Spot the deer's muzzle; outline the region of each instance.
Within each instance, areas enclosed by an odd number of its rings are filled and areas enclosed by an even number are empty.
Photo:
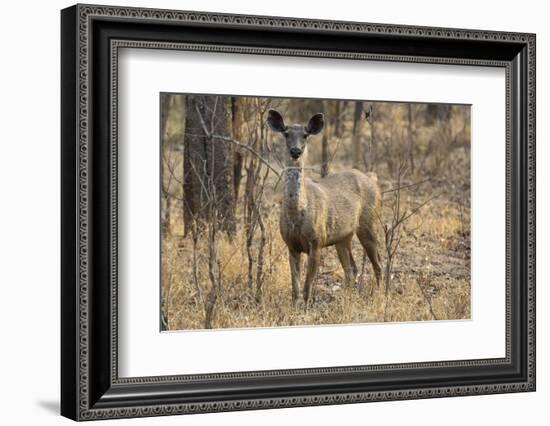
[[[290,150],[290,154],[294,160],[298,158],[302,155],[303,151],[299,148],[291,148]]]

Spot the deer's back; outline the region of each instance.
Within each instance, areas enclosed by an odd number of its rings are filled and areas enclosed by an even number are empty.
[[[332,174],[316,182],[309,180],[305,183],[308,187],[308,206],[314,213],[316,229],[320,229],[322,238],[321,245],[331,245],[355,233],[360,221],[372,222],[378,213],[380,202],[380,192],[376,175],[372,173],[365,174],[357,170],[348,170]]]

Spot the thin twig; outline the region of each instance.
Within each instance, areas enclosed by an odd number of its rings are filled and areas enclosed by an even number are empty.
[[[255,150],[247,144],[244,144],[232,138],[220,135],[214,134],[208,130],[201,113],[197,105],[194,105],[200,120],[201,126],[206,136],[213,139],[219,139],[224,141],[229,142],[241,148],[246,150],[254,155],[272,171],[278,176],[282,174],[277,170],[263,157]]]
[[[432,316],[434,320],[438,320],[438,318],[435,314],[433,310],[431,299],[431,297],[428,297],[422,286],[418,280],[416,280],[416,282],[420,290],[423,297],[429,308],[430,313]]]
[[[248,145],[240,142],[232,138],[214,134],[210,136],[214,139],[220,139],[224,141],[229,142],[241,148],[246,150],[254,155],[265,165],[273,172],[278,176],[281,176],[281,172],[276,169],[263,157],[255,150]]]
[[[431,181],[433,178],[431,177],[424,180],[407,185],[398,187],[392,188],[388,190],[383,191],[380,193],[384,194],[397,191],[402,189],[406,189],[411,187],[418,186],[424,183]]]

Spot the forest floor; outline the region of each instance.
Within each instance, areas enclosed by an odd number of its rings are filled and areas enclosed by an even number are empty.
[[[402,232],[402,238],[394,263],[389,288],[385,290],[383,281],[377,287],[370,262],[366,261],[364,271],[352,286],[344,286],[344,275],[333,246],[322,250],[319,274],[313,288],[313,303],[306,310],[303,305],[295,306],[292,302],[287,249],[279,233],[280,189],[267,196],[267,216],[265,221],[267,240],[262,272],[262,296],[260,301],[255,300],[256,289],[248,287],[249,275],[245,233],[241,226],[231,240],[221,234],[218,243],[221,289],[214,309],[213,328],[270,327],[304,325],[469,319],[471,314],[470,265],[470,209],[465,200],[469,200],[469,185],[449,184],[447,179],[425,183],[406,193],[405,200],[408,206],[420,205],[437,192],[437,196],[407,220]],[[205,310],[204,303],[209,290],[207,246],[199,240],[196,251],[198,281],[194,279],[192,238],[183,236],[181,206],[174,204],[170,213],[170,224],[162,242],[162,290],[164,314],[168,330],[204,329]],[[364,251],[355,237],[353,243],[353,254],[360,271]],[[382,190],[393,187],[390,182],[380,178]],[[385,252],[381,249],[382,267],[386,262]],[[381,216],[385,218],[392,213],[384,210]],[[382,246],[383,236],[380,228],[379,237]],[[254,275],[257,265],[252,263]]]

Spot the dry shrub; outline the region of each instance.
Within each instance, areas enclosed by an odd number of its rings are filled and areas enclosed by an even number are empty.
[[[260,303],[255,302],[254,293],[247,286],[247,258],[244,229],[239,228],[232,240],[220,233],[218,248],[222,271],[221,290],[213,320],[213,328],[267,327],[330,324],[465,319],[470,318],[470,289],[468,271],[469,266],[468,249],[456,252],[462,239],[459,209],[438,202],[411,221],[409,229],[417,228],[414,232],[406,231],[401,252],[396,261],[392,286],[386,295],[383,286],[376,287],[371,266],[367,259],[365,287],[344,287],[344,276],[334,248],[323,249],[320,272],[314,288],[314,303],[307,311],[301,306],[295,307],[291,301],[291,288],[286,246],[279,234],[277,205],[272,206],[266,221],[268,239],[264,261],[263,297]],[[204,307],[193,281],[192,254],[192,239],[174,232],[182,227],[176,224],[163,240],[162,267],[163,296],[170,330],[204,329]],[[208,252],[205,241],[199,241],[198,248],[199,257],[198,280],[201,292],[205,294],[209,288],[206,254]],[[353,241],[354,256],[359,267],[363,252],[358,240]],[[453,277],[456,266],[452,259],[460,264],[461,270]],[[431,298],[427,302],[426,293]],[[178,217],[175,213],[169,216]]]

